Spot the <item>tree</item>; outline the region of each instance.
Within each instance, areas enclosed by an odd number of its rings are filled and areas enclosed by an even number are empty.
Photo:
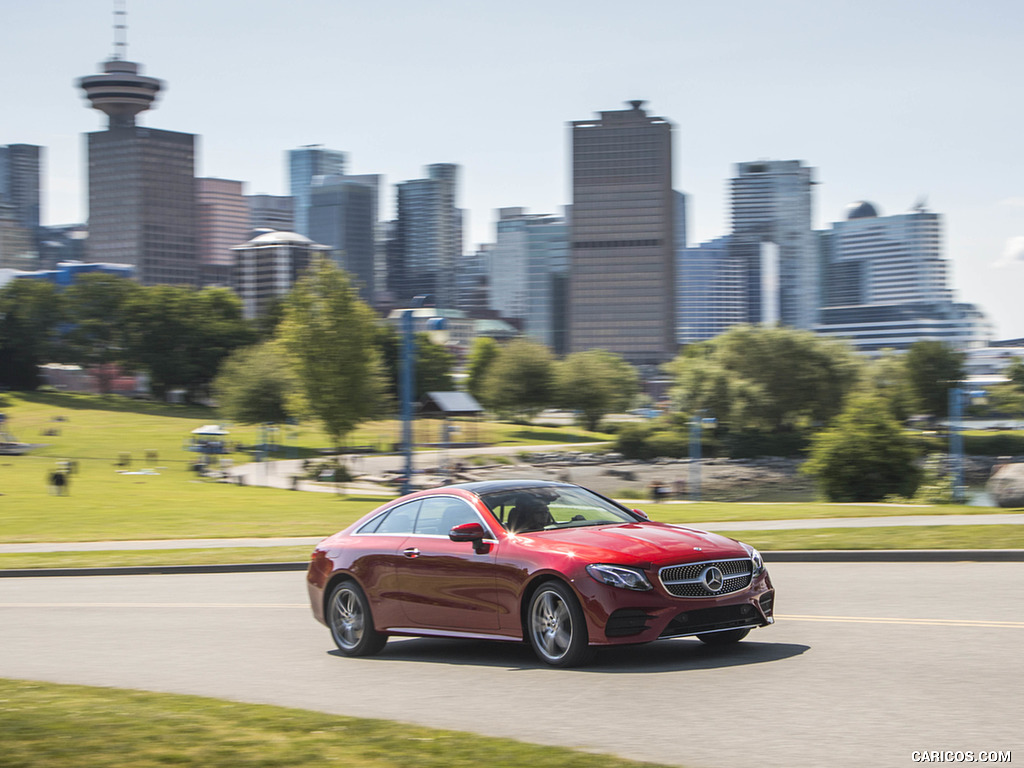
[[[910,497],[915,494],[921,474],[916,465],[917,451],[912,441],[892,414],[886,401],[876,394],[855,394],[830,427],[813,436],[809,459],[800,470],[814,476],[826,497],[832,502],[875,502],[892,495]]]
[[[1024,392],[1024,360],[1015,356],[1008,364],[1002,373],[1009,379],[1009,381]]]
[[[521,338],[511,342],[502,349],[485,374],[481,390],[482,402],[486,407],[504,415],[529,420],[539,412],[553,403],[554,398],[553,375],[554,358],[547,346]]]
[[[59,355],[58,334],[63,314],[63,298],[55,285],[47,281],[32,279],[15,279],[0,291],[0,385],[19,390],[32,390],[40,385],[39,365],[54,361],[54,357]]]
[[[580,412],[583,424],[589,431],[595,431],[606,414],[627,409],[639,390],[639,380],[636,370],[619,356],[605,350],[594,349],[571,354],[564,360],[556,364],[554,378],[557,401],[561,407]]]
[[[416,333],[414,337],[415,371],[415,387],[414,400],[421,400],[428,391],[451,391],[455,388],[451,373],[455,364],[454,355],[443,346],[433,342],[428,333]],[[397,399],[401,372],[400,349],[401,345],[398,333],[392,326],[380,324],[375,330],[374,341],[381,359],[386,382],[386,391],[389,397]]]
[[[125,304],[127,355],[128,361],[147,370],[151,378],[151,390],[159,397],[163,397],[169,389],[184,388],[189,399],[195,399],[205,393],[223,361],[233,350],[251,343],[254,338],[251,328],[243,318],[240,300],[226,288],[212,288],[199,291],[185,287],[158,285],[143,288],[131,294]]]
[[[474,396],[477,400],[481,400],[483,396],[483,384],[486,373],[500,352],[500,347],[494,339],[489,337],[477,337],[469,354],[467,372],[467,391]]]
[[[64,343],[68,360],[96,369],[100,391],[107,394],[113,372],[110,365],[124,362],[127,354],[126,323],[126,307],[140,289],[139,284],[127,278],[97,272],[79,276],[64,294],[68,328],[64,336]]]
[[[290,415],[287,409],[288,400],[296,385],[289,368],[286,356],[276,343],[272,341],[237,350],[225,359],[213,384],[213,391],[220,409],[230,420],[244,424],[279,423],[286,421]]]
[[[924,412],[936,417],[946,417],[948,412],[950,388],[957,386],[964,377],[964,355],[943,342],[935,341],[919,341],[911,345],[905,356],[908,377],[918,405]]]
[[[917,398],[911,383],[905,356],[886,349],[879,357],[866,364],[864,376],[866,388],[888,401],[895,417],[904,422],[918,411]]]
[[[669,366],[678,383],[673,393],[681,407],[691,413],[705,409],[727,429],[751,428],[784,431],[826,422],[840,411],[843,402],[858,380],[861,364],[847,344],[822,338],[809,332],[780,327],[766,328],[746,325],[735,327],[712,340],[688,349]]]
[[[317,258],[287,297],[284,317],[278,329],[279,337],[299,386],[289,410],[308,412],[319,418],[335,446],[342,445],[345,437],[355,426],[379,413],[384,385],[378,351],[374,344],[376,321],[373,311],[361,300],[348,275],[327,259]]]

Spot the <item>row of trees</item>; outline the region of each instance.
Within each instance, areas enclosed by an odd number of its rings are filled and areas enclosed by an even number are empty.
[[[40,385],[39,365],[52,362],[81,364],[109,374],[111,364],[149,373],[153,394],[161,396],[170,389],[184,389],[193,399],[202,395],[225,357],[233,350],[254,342],[258,331],[243,319],[240,300],[229,289],[215,288],[200,290],[169,286],[144,287],[130,280],[99,273],[81,276],[72,286],[63,289],[47,281],[21,279],[10,282],[0,293],[0,385],[14,389],[34,389]]]
[[[399,359],[399,337],[360,300],[347,275],[327,260],[319,260],[296,285],[271,319],[258,326],[244,321],[238,297],[226,289],[197,290],[166,286],[144,287],[127,280],[99,274],[85,276],[65,291],[42,281],[17,280],[0,292],[0,384],[13,388],[32,388],[38,384],[37,365],[43,361],[72,362],[101,367],[112,363],[149,373],[154,394],[181,387],[195,399],[212,391],[229,419],[243,423],[278,422],[291,418],[318,418],[338,446],[359,422],[395,412]],[[963,357],[941,343],[920,342],[904,355],[884,354],[869,362],[845,344],[791,329],[739,326],[708,342],[689,346],[666,369],[674,381],[670,413],[650,424],[622,429],[619,446],[644,451],[685,453],[687,424],[693,417],[710,416],[717,420],[712,439],[727,447],[741,445],[753,435],[765,445],[811,445],[808,470],[820,478],[833,498],[855,500],[895,493],[908,495],[917,478],[911,462],[914,453],[901,424],[915,414],[946,416],[949,388],[963,379]],[[467,387],[488,410],[507,418],[529,420],[546,407],[573,409],[587,429],[597,429],[605,415],[631,407],[639,391],[638,373],[621,358],[604,350],[587,350],[557,360],[546,347],[522,338],[501,347],[491,339],[478,339],[469,357]],[[421,333],[416,340],[416,395],[452,389],[453,355]],[[1008,415],[1024,415],[1024,363],[1010,365],[1010,383],[989,390],[987,408]]]

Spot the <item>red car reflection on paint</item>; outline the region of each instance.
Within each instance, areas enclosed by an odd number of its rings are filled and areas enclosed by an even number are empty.
[[[511,480],[454,485],[414,493],[385,504],[346,529],[322,541],[313,553],[307,580],[313,615],[328,627],[341,653],[352,656],[369,655],[382,650],[389,636],[440,636],[530,642],[539,659],[556,667],[585,663],[595,646],[643,643],[663,638],[693,636],[710,645],[739,642],[751,629],[772,624],[774,590],[760,554],[749,546],[726,537],[685,527],[651,521],[644,515],[577,485],[529,480]]]

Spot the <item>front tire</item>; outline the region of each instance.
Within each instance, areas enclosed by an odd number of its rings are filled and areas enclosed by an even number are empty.
[[[526,633],[536,654],[543,662],[556,667],[569,667],[579,665],[590,659],[592,651],[588,644],[588,635],[585,618],[578,601],[570,588],[559,581],[549,581],[540,586],[531,598],[526,618]]]
[[[369,603],[363,591],[354,581],[346,580],[338,584],[331,592],[327,605],[327,622],[334,640],[341,653],[347,656],[366,656],[378,653],[384,646],[387,640],[387,636],[375,630]]]
[[[747,636],[751,630],[748,628],[741,628],[732,630],[696,635],[699,640],[709,646],[722,646],[735,644]]]

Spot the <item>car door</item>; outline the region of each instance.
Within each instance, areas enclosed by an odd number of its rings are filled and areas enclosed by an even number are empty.
[[[469,503],[455,496],[432,496],[422,498],[412,537],[405,539],[396,562],[397,581],[404,613],[413,626],[419,627],[483,633],[498,628],[498,615],[495,597],[494,544],[479,552],[471,542],[452,542],[447,535],[454,526],[474,521],[488,527]]]
[[[401,553],[405,541],[412,534],[420,504],[419,499],[397,506],[371,520],[361,527],[353,537],[353,544],[361,553],[353,562],[351,569],[369,598],[377,627],[399,626],[405,623],[405,616],[398,599],[400,591],[397,581],[396,565],[405,558]]]

